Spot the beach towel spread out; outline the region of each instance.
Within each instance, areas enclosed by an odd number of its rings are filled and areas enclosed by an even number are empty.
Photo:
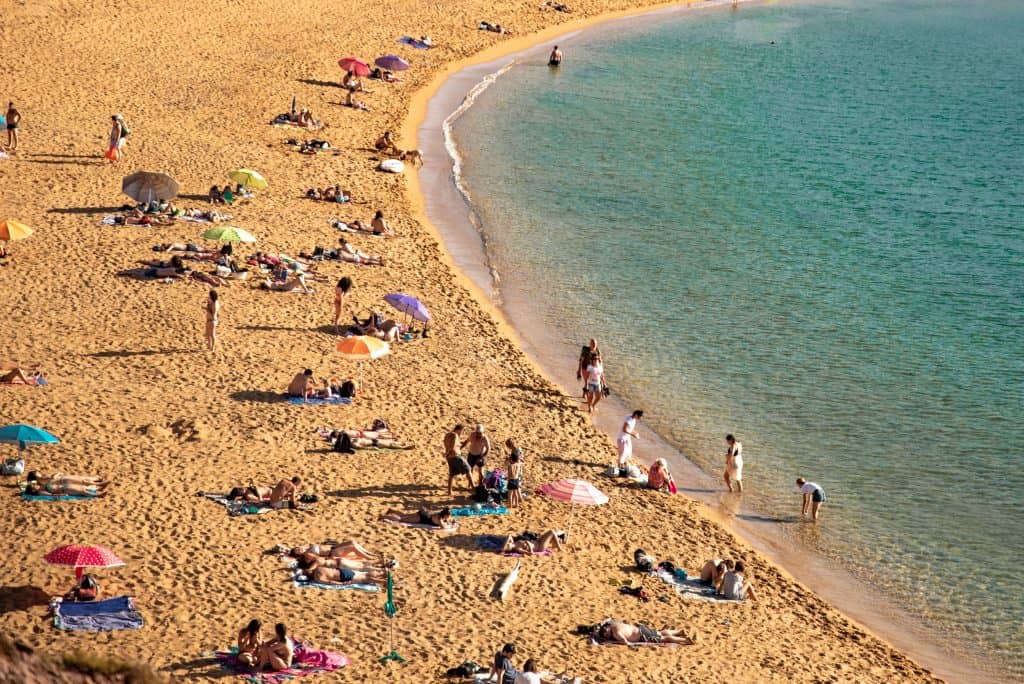
[[[351,398],[343,397],[333,397],[329,398],[315,397],[306,398],[298,397],[294,397],[287,394],[282,394],[290,404],[303,405],[349,405],[353,402]],[[293,292],[297,291],[301,292],[301,290],[293,290]]]
[[[370,592],[379,592],[380,588],[375,584],[361,584],[355,583],[337,584],[328,584],[315,582],[308,580],[301,570],[297,569],[295,560],[291,560],[286,562],[287,567],[291,570],[293,583],[295,587],[320,589],[327,590],[345,590],[347,589]]]
[[[76,631],[108,631],[132,629],[140,629],[143,625],[143,618],[135,609],[131,597],[123,596],[100,601],[82,602],[65,602],[56,604],[53,608],[53,623],[58,629]]]
[[[345,654],[313,650],[301,642],[296,642],[292,667],[286,670],[277,672],[258,672],[237,661],[237,649],[215,652],[214,656],[224,669],[236,674],[250,682],[265,684],[277,684],[296,678],[314,674],[330,672],[346,666],[351,662]]]
[[[283,502],[276,507],[271,505],[269,501],[265,500],[257,502],[250,502],[242,500],[231,500],[225,495],[220,493],[200,492],[199,495],[222,505],[225,507],[229,516],[250,515],[264,514],[274,510],[293,510],[288,508],[287,503]],[[309,505],[303,504],[297,510],[308,510]]]
[[[80,495],[67,495],[29,494],[25,492],[21,492],[21,497],[23,500],[30,501],[74,501],[89,500],[97,498],[96,496]]]
[[[525,555],[517,552],[511,552],[503,553],[502,550],[505,544],[507,537],[495,535],[481,535],[476,538],[476,543],[480,549],[497,552],[510,557],[517,557]],[[552,555],[552,551],[548,550],[534,552],[532,555],[538,555],[543,556]]]
[[[405,36],[397,40],[398,43],[406,44],[418,49],[428,49],[432,46],[427,44],[420,40],[407,36]]]
[[[509,510],[503,506],[485,506],[478,508],[474,507],[450,508],[451,516],[458,517],[474,517],[490,515],[499,515],[508,514]]]
[[[392,520],[385,520],[384,522],[405,527],[426,529],[441,532],[452,532],[457,530],[459,526],[459,522],[455,522],[453,526],[445,528],[440,528],[433,525],[418,523],[409,523]]]
[[[681,578],[663,569],[659,569],[655,575],[667,584],[671,585],[683,599],[707,602],[715,602],[740,603],[740,602],[716,595],[714,588],[693,577]]]

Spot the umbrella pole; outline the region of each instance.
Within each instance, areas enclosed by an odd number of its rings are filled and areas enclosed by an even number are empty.
[[[566,534],[566,544],[568,545],[568,541],[571,537],[572,528],[574,517],[575,508],[575,504],[570,504],[570,518]]]

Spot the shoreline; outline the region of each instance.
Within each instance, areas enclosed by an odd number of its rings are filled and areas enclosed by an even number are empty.
[[[709,1],[704,3],[684,2],[605,14],[561,25],[527,36],[519,36],[445,67],[426,86],[413,95],[407,116],[402,125],[402,138],[413,138],[428,160],[417,173],[409,177],[410,202],[415,208],[415,217],[443,246],[444,256],[460,281],[468,281],[470,291],[499,323],[499,328],[517,344],[538,372],[571,399],[578,394],[569,375],[554,370],[572,363],[571,354],[542,353],[539,345],[531,343],[531,335],[518,325],[515,304],[504,301],[508,293],[501,290],[500,274],[493,272],[486,249],[486,234],[468,218],[473,209],[456,184],[447,136],[450,117],[475,104],[465,100],[487,79],[487,86],[522,59],[545,53],[551,41],[568,44],[584,30],[632,19],[643,21],[662,14],[726,8],[738,3]],[[994,676],[948,654],[951,639],[927,629],[925,624],[900,607],[893,611],[887,602],[872,595],[864,581],[820,554],[809,555],[797,539],[788,538],[748,507],[743,508],[734,500],[727,502],[716,478],[704,470],[658,432],[642,424],[644,461],[665,457],[678,477],[695,486],[680,489],[680,493],[704,506],[703,513],[731,531],[773,563],[785,576],[800,582],[870,632],[949,681],[975,681]],[[594,427],[613,441],[619,425],[614,417],[630,410],[615,395],[603,403],[612,408],[594,416]],[[453,212],[464,212],[467,216],[462,226],[454,225]],[[736,517],[742,511],[753,514],[748,521]],[[757,0],[742,0],[744,5],[757,4]]]

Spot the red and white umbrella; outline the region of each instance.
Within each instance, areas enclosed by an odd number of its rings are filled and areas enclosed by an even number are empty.
[[[541,489],[542,493],[552,498],[576,504],[587,505],[600,505],[608,502],[608,497],[587,481],[578,479],[565,479],[543,485]]]
[[[564,479],[541,486],[541,492],[552,498],[572,503],[568,532],[571,533],[575,504],[586,505],[601,505],[608,502],[608,497],[587,481],[578,479]]]
[[[83,568],[107,568],[125,565],[113,552],[105,547],[99,546],[66,545],[57,548],[47,554],[44,558],[48,563],[74,567],[76,578],[81,578]]]
[[[368,76],[371,72],[369,65],[364,61],[351,57],[346,57],[339,60],[338,64],[342,69],[359,77],[363,77]]]

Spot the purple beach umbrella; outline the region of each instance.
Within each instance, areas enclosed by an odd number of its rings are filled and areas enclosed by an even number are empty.
[[[406,70],[410,67],[409,63],[400,57],[395,55],[384,55],[375,59],[374,64],[383,69],[391,71],[402,71]]]
[[[430,315],[425,306],[416,297],[402,293],[392,293],[385,295],[383,299],[393,307],[402,313],[410,315],[414,319],[425,323],[430,320]]]

